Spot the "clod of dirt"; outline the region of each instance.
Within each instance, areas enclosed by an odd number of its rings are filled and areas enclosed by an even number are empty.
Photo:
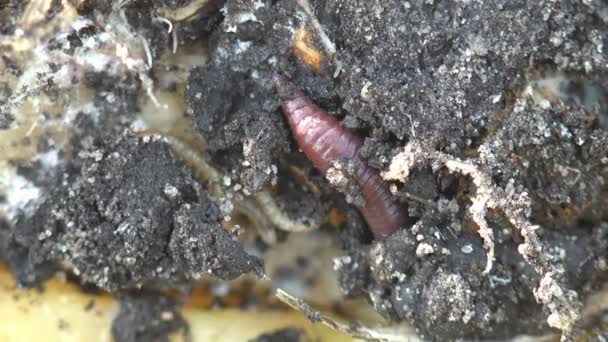
[[[132,292],[119,295],[120,309],[112,324],[112,334],[114,341],[119,342],[169,341],[169,335],[177,331],[182,330],[184,334],[187,334],[187,323],[180,314],[180,306],[174,299],[166,297],[159,293],[151,292]]]
[[[273,101],[269,87],[263,88],[256,86],[256,81],[243,73],[222,69],[216,70],[210,65],[193,70],[189,78],[186,95],[186,100],[189,110],[193,112],[195,125],[208,140],[207,151],[213,156],[219,156],[215,159],[226,168],[238,170],[241,184],[251,193],[260,190],[272,177],[273,156],[286,147],[281,142],[287,140],[285,129],[282,127],[281,116],[276,113],[276,105]]]
[[[313,77],[312,73],[300,70],[296,73],[295,60],[290,57],[292,31],[304,24],[295,14],[303,12],[295,0],[281,1],[275,3],[244,0],[239,1],[227,1],[222,10],[225,18],[220,28],[210,36],[209,65],[194,70],[189,77],[187,91],[185,97],[196,126],[209,142],[209,151],[224,168],[235,169],[240,176],[242,184],[249,192],[259,191],[271,178],[270,170],[275,159],[287,150],[288,133],[281,114],[278,110],[278,100],[271,89],[270,78],[277,71],[290,70],[301,84],[307,84],[322,104],[334,99],[331,82]]]
[[[262,261],[244,252],[236,236],[232,237],[222,227],[217,224],[221,216],[218,208],[209,204],[205,206],[200,205],[182,206],[174,216],[174,226],[169,247],[172,252],[177,258],[176,263],[195,276],[204,272],[211,274],[222,279],[233,279],[244,273],[254,272],[261,276],[263,272]]]
[[[437,227],[438,221],[428,218],[421,221],[410,231],[401,231],[382,242],[374,243],[370,250],[367,262],[370,266],[372,279],[375,285],[369,288],[370,297],[378,311],[389,317],[399,317],[413,322],[423,336],[433,339],[441,339],[443,335],[451,338],[475,336],[482,330],[487,338],[503,338],[511,335],[515,326],[525,326],[528,333],[530,327],[537,325],[537,320],[542,320],[542,309],[524,299],[532,292],[509,275],[508,267],[496,266],[495,274],[485,279],[481,277],[486,262],[484,250],[477,237],[469,235],[464,235],[456,239],[451,238],[446,241],[440,234],[444,234],[445,230]],[[524,319],[514,313],[523,311],[530,313]],[[506,257],[514,257],[508,253]]]
[[[353,296],[353,297],[366,294],[366,288],[371,281],[371,277],[369,269],[369,263],[367,258],[368,252],[364,246],[359,246],[353,250],[353,253],[334,259],[334,268],[338,274],[338,281],[341,291],[347,296]],[[354,253],[355,251],[359,251],[359,253]]]
[[[588,113],[580,108],[557,105],[550,109],[542,109],[534,105],[529,101],[517,101],[513,110],[496,134],[480,147],[481,157],[485,159],[498,184],[505,187],[514,180],[526,187],[533,198],[532,216],[535,221],[547,228],[556,229],[567,229],[582,222],[587,222],[593,225],[608,218],[602,204],[606,193],[605,180],[608,175],[608,136],[607,131],[596,127],[587,123]]]
[[[152,6],[152,1],[146,0],[134,2],[124,8],[125,16],[133,30],[143,37],[148,45],[152,59],[154,60],[158,59],[163,51],[165,51],[169,45],[170,35],[167,31],[167,27],[162,21],[156,20],[154,16],[150,15],[150,9]]]
[[[52,188],[47,199],[32,217],[24,217],[18,221],[12,233],[11,243],[14,247],[8,259],[12,270],[23,285],[31,285],[50,273],[48,265],[61,265],[70,269],[84,281],[104,289],[115,290],[144,285],[157,286],[173,286],[209,272],[223,278],[232,278],[250,271],[261,272],[261,261],[245,253],[240,246],[221,225],[219,210],[207,197],[188,169],[175,158],[167,144],[158,140],[144,142],[127,132],[104,140],[82,140],[82,148],[68,166],[63,179],[68,186]]]
[[[470,145],[487,131],[491,113],[502,110],[505,91],[522,82],[529,59],[553,59],[560,67],[574,70],[597,71],[598,75],[606,72],[605,38],[608,28],[598,20],[602,12],[599,3],[590,4],[513,1],[499,3],[408,2],[392,1],[370,4],[366,2],[345,0],[326,2],[318,7],[318,17],[328,28],[339,23],[340,29],[333,32],[341,46],[337,57],[346,67],[341,70],[338,92],[346,110],[360,122],[362,127],[371,127],[372,137],[384,140],[391,137],[401,140],[414,138],[428,140],[453,153],[460,153],[461,149]],[[383,166],[388,162],[387,149],[375,149],[378,153],[369,156]],[[591,39],[580,39],[574,28]]]

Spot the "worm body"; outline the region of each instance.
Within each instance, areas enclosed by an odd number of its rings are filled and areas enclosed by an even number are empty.
[[[322,110],[316,105],[288,80],[281,76],[273,76],[273,83],[281,100],[281,107],[299,147],[319,171],[325,176],[334,160],[347,160],[354,165],[353,179],[359,185],[365,204],[358,207],[376,238],[383,238],[390,235],[402,227],[412,224],[403,207],[395,202],[386,182],[382,179],[378,172],[370,167],[359,155],[359,151],[363,144],[362,139],[343,127],[339,121]]]

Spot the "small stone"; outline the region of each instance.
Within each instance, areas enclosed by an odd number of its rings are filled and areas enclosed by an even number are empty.
[[[161,320],[166,321],[170,321],[174,319],[174,313],[169,311],[163,311],[161,314]]]
[[[469,254],[473,252],[473,248],[471,244],[466,244],[468,245],[464,245],[461,249],[461,252],[465,254]]]
[[[422,257],[426,255],[432,254],[434,253],[434,249],[430,244],[426,243],[420,243],[417,248],[416,251],[416,256],[418,257]]]
[[[371,98],[371,96],[369,92],[369,88],[371,85],[371,83],[370,82],[366,82],[363,86],[360,92],[360,95],[363,101],[369,101]]]
[[[177,197],[179,194],[179,190],[174,186],[169,184],[165,184],[165,186],[163,190],[164,194],[173,199]]]
[[[231,185],[231,178],[227,176],[224,176],[223,179],[223,184],[228,187],[229,186]]]

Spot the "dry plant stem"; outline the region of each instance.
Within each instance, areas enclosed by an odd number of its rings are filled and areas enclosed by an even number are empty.
[[[275,294],[278,299],[292,308],[304,314],[311,322],[324,324],[330,328],[350,335],[354,337],[370,340],[377,340],[397,342],[406,342],[411,341],[411,337],[406,336],[402,333],[398,332],[393,333],[380,331],[380,330],[367,327],[355,322],[347,324],[336,321],[324,315],[311,307],[303,300],[293,296],[281,289],[277,289]]]

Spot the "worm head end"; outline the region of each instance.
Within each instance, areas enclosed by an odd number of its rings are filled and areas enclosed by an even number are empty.
[[[289,80],[284,76],[279,74],[275,74],[272,78],[273,85],[281,101],[287,101],[292,99],[301,94],[300,90]]]

